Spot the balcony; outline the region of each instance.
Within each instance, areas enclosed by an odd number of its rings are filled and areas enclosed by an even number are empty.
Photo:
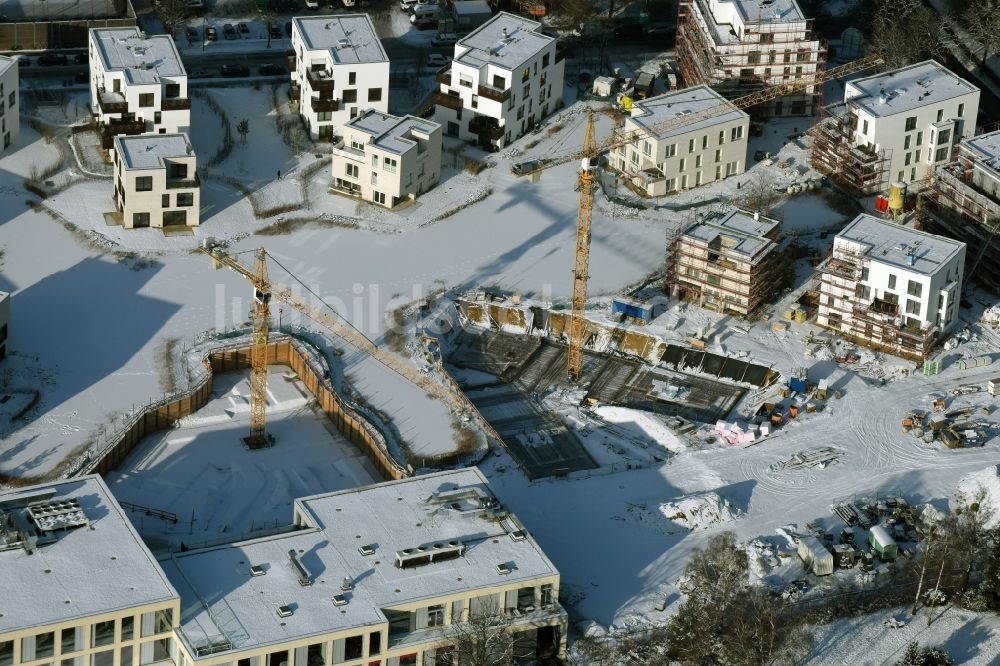
[[[121,113],[127,112],[127,104],[122,94],[115,92],[107,92],[102,88],[98,90],[98,104],[102,112],[106,114]]]
[[[121,135],[136,135],[143,134],[146,130],[146,125],[145,121],[139,120],[111,120],[102,128],[102,147],[107,150],[112,148],[114,136]]]
[[[190,98],[170,98],[170,99],[161,99],[161,110],[165,111],[172,110],[190,110],[191,106]]]
[[[452,95],[435,91],[432,96],[432,100],[435,105],[443,106],[453,110],[459,110],[463,108],[463,104],[461,98],[456,95]]]
[[[511,92],[509,88],[505,90],[490,85],[480,84],[478,87],[478,95],[484,98],[501,103],[509,99]]]
[[[339,107],[338,101],[333,99],[311,98],[310,102],[312,110],[315,112],[334,112],[338,111]]]
[[[294,101],[298,101],[301,97],[301,93],[300,86],[296,83],[293,82],[290,84],[289,95],[290,100]]]
[[[309,70],[307,74],[307,80],[313,91],[320,92],[328,92],[332,93],[334,89],[334,81],[332,77],[327,75],[325,71],[316,72]]]
[[[362,163],[365,161],[365,156],[364,152],[348,145],[341,141],[340,143],[336,144],[333,149],[333,156],[339,156],[352,161]]]
[[[287,65],[289,72],[295,72],[297,67],[297,59],[294,50],[290,50],[285,53]]]
[[[450,86],[452,81],[451,74],[451,64],[445,66],[440,70],[436,73],[436,79],[438,83]]]
[[[191,189],[200,187],[200,179],[196,172],[193,178],[175,179],[166,179],[166,189]]]
[[[505,134],[504,128],[500,127],[497,119],[486,116],[478,115],[469,121],[469,131],[480,136],[487,136],[492,140],[498,140],[503,138]]]

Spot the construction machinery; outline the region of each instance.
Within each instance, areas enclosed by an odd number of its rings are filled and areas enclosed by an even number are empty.
[[[626,132],[615,132],[599,142],[595,139],[594,114],[588,113],[582,150],[551,158],[520,163],[513,166],[513,173],[526,176],[534,182],[543,170],[575,161],[580,161],[579,186],[580,190],[573,276],[572,311],[570,321],[567,360],[567,376],[571,382],[579,381],[582,371],[583,348],[585,341],[585,306],[587,289],[595,170],[600,155],[616,148],[636,142],[648,136],[656,136],[662,133],[729,113],[733,108],[746,109],[781,97],[802,88],[822,84],[826,81],[875,67],[883,63],[881,56],[873,55],[815,73],[810,77],[775,86],[719,104],[703,111],[673,117],[649,127]]]
[[[413,384],[432,397],[441,400],[454,414],[474,419],[487,435],[497,441],[501,441],[498,435],[458,386],[443,372],[441,382],[435,380],[430,373],[422,372],[405,359],[377,345],[357,329],[334,314],[314,306],[292,293],[291,288],[272,282],[268,275],[267,264],[268,258],[294,277],[284,266],[262,248],[256,251],[255,265],[251,267],[245,264],[210,241],[199,247],[200,251],[211,258],[216,268],[226,267],[239,273],[254,286],[254,303],[251,310],[253,343],[251,355],[251,434],[247,441],[251,448],[270,445],[265,431],[267,390],[267,351],[269,328],[269,306],[272,298],[290,307],[362,353],[372,358]],[[312,295],[322,302],[318,295],[310,291]]]

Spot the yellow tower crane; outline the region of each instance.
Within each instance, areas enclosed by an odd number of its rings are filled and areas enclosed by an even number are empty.
[[[251,374],[250,378],[251,396],[250,404],[251,430],[247,443],[250,448],[262,448],[269,445],[269,439],[265,431],[266,418],[268,347],[270,317],[269,304],[271,296],[267,272],[266,252],[261,248],[257,254],[252,279],[254,286],[254,300],[252,309],[253,343],[251,354]]]
[[[729,113],[733,108],[746,109],[779,98],[799,89],[823,84],[827,81],[880,65],[884,60],[879,56],[873,55],[833,68],[816,72],[812,76],[768,88],[755,93],[724,102],[702,111],[673,117],[647,128],[626,132],[616,132],[598,143],[595,138],[593,113],[588,114],[582,150],[552,158],[541,160],[532,168],[526,168],[528,163],[515,167],[515,173],[528,176],[534,182],[543,170],[578,160],[582,161],[579,177],[580,190],[573,275],[572,304],[568,339],[567,374],[570,381],[576,382],[581,378],[583,351],[585,340],[585,311],[590,253],[594,174],[599,156],[607,151],[636,142],[641,139]]]

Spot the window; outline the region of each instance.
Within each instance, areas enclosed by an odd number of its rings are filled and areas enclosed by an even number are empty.
[[[177,198],[176,205],[179,207],[188,207],[193,206],[194,202],[194,197],[193,193],[178,193]]]
[[[83,641],[84,627],[73,627],[63,629],[60,636],[61,650],[62,654],[68,654],[84,649]]]
[[[896,275],[893,274],[889,274],[888,279],[888,289],[895,289],[896,285]]]
[[[920,303],[918,300],[914,300],[908,299],[906,302],[905,311],[908,314],[920,315]]]
[[[922,145],[922,131],[918,132],[917,132],[915,144],[916,148]]]
[[[146,108],[154,106],[154,93],[140,93],[139,96],[139,107],[143,107]]]
[[[172,622],[173,618],[171,609],[163,609],[152,612],[143,613],[141,620],[141,635],[143,638],[158,634],[167,632],[172,629]]]
[[[9,94],[8,102],[8,106],[11,108],[15,106],[16,104],[16,91],[14,91]]]
[[[409,654],[403,655],[399,657],[399,666],[415,666],[417,657],[416,653]]]
[[[382,100],[382,88],[368,88],[368,102],[377,102]]]
[[[99,622],[92,625],[92,647],[98,647],[113,644],[115,635],[115,620],[107,620],[109,621]]]
[[[397,160],[386,157],[387,158],[383,158],[383,170],[390,173],[395,173],[397,170]]]
[[[855,291],[855,296],[862,301],[866,301],[870,300],[871,296],[871,287],[863,284],[858,284]]]
[[[911,161],[912,154],[908,152],[905,154],[904,165],[905,166],[906,166],[910,165]]]
[[[869,124],[867,120],[863,120],[862,123],[863,123],[862,134],[867,135],[868,133]]]
[[[666,189],[668,192],[676,190],[676,178],[671,178],[666,181]]]
[[[133,647],[130,645],[121,648],[120,653],[119,666],[132,666],[133,662]]]
[[[944,145],[948,143],[951,137],[951,132],[948,128],[939,132],[937,140],[937,145]]]
[[[905,127],[904,131],[908,132],[916,129],[917,116],[913,116],[906,118],[905,123]]]
[[[867,267],[863,267],[862,269],[861,276],[861,280],[866,282],[869,278],[869,268]]]
[[[719,145],[724,145],[725,141],[725,132],[726,131],[723,130],[719,131],[719,136],[718,141]]]
[[[428,607],[428,612],[427,627],[437,627],[444,626],[445,622],[445,606],[442,604]]]
[[[716,165],[715,175],[715,179],[718,180],[722,178],[722,169],[721,165],[717,166]]]
[[[522,71],[522,82],[527,81],[530,75],[530,71],[531,71],[529,67],[525,67]]]
[[[543,584],[540,589],[540,606],[544,608],[553,605],[553,584]]]
[[[372,171],[374,172],[371,173],[370,184],[374,186],[378,184],[378,176],[377,172]]]
[[[550,59],[550,55],[551,54],[547,53],[543,55],[542,62],[542,66],[543,68],[548,66],[549,64]]]
[[[633,166],[637,166],[639,162],[639,157],[638,153],[633,150],[634,151],[630,151],[630,162],[631,162]]]
[[[738,161],[735,161],[727,163],[726,168],[726,177],[736,174],[738,170]]]
[[[474,94],[473,94],[471,98],[471,108],[476,109],[478,108],[478,95]]]
[[[348,85],[352,85],[352,86],[356,84],[356,72],[349,72],[348,75]]]
[[[707,148],[708,141],[708,137],[709,136],[705,135],[702,138],[702,149],[703,149]]]
[[[94,653],[91,657],[90,666],[113,666],[114,662],[114,650],[105,650],[105,651]]]
[[[703,156],[701,155],[697,155],[696,158],[695,168],[700,168],[702,165],[702,160]]]
[[[170,194],[162,194],[161,197],[161,208],[170,208]]]
[[[760,61],[760,53],[755,51],[748,53],[747,59],[747,64],[758,64]]]
[[[380,192],[373,192],[373,201],[379,204],[384,205],[386,200],[385,198],[385,194]]]
[[[689,139],[689,146],[688,151],[689,153],[693,153],[695,149],[695,140],[696,139],[693,138]]]
[[[188,164],[170,163],[168,172],[171,179],[186,179],[188,172]]]
[[[667,146],[666,153],[666,157],[672,157],[676,155],[676,144],[669,144],[671,145]]]
[[[911,135],[907,135],[904,140],[904,150],[909,150],[911,141]]]
[[[935,155],[934,161],[939,162],[943,161],[947,159],[949,150],[946,146],[945,148],[938,149]]]
[[[679,163],[679,167],[678,171],[680,172],[684,172],[686,167],[686,160],[685,158],[681,158]]]
[[[369,635],[369,656],[376,655],[381,652],[381,632],[374,632]]]
[[[363,636],[359,635],[346,638],[344,642],[344,660],[350,660],[362,658],[363,652]],[[322,665],[323,661],[321,660],[318,664]]]
[[[651,146],[650,141],[646,140],[644,141],[643,142],[643,154],[647,156],[651,156]]]
[[[465,74],[460,74],[459,81],[459,85],[463,87],[472,88],[472,81],[471,77]]]
[[[964,103],[960,103],[958,107],[958,109],[957,116],[961,118],[962,117],[964,117],[964,113],[965,105]]]
[[[937,305],[937,309],[941,310],[944,306],[944,294],[939,294],[938,296]]]
[[[908,280],[907,294],[911,296],[920,297],[922,293],[922,286],[920,283],[913,280]]]
[[[140,651],[140,666],[146,666],[153,663],[169,660],[171,656],[171,638],[164,638],[142,644]]]
[[[737,127],[732,128],[731,133],[731,141],[735,141],[743,138],[744,129],[742,125]]]
[[[136,178],[135,184],[136,186],[136,191],[152,191],[152,180],[153,180],[151,176],[141,176]]]
[[[345,166],[345,175],[356,180],[359,176],[359,168],[357,164],[346,163]]]
[[[715,152],[715,160],[713,160],[717,163],[721,162],[721,149],[717,149]]]
[[[342,101],[345,103],[357,103],[357,90],[353,89],[345,89],[342,94]]]
[[[22,661],[31,661],[44,658],[52,657],[54,653],[55,641],[55,636],[54,632],[48,632],[27,637],[22,639],[21,658]]]
[[[936,118],[936,122],[941,122],[943,119],[943,109],[939,109],[937,112]]]

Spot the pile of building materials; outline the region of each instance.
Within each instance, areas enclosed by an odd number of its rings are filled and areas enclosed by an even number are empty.
[[[770,471],[789,470],[794,470],[816,468],[823,469],[830,464],[837,462],[842,451],[831,447],[818,447],[820,448],[810,449],[794,454],[788,459],[772,464]]]
[[[931,404],[931,412],[913,410],[904,414],[900,424],[903,433],[910,434],[928,444],[940,439],[948,448],[963,448],[982,445],[988,440],[992,430],[991,424],[984,420],[975,420],[970,417],[977,411],[973,406],[949,411],[945,399],[934,399]],[[957,396],[979,391],[978,387],[960,387],[953,391]]]
[[[709,434],[714,436],[729,445],[745,445],[752,444],[759,438],[767,437],[771,433],[771,428],[769,424],[763,423],[758,426],[751,425],[743,426],[736,422],[729,423],[721,420],[716,422],[715,426],[711,429]]]

